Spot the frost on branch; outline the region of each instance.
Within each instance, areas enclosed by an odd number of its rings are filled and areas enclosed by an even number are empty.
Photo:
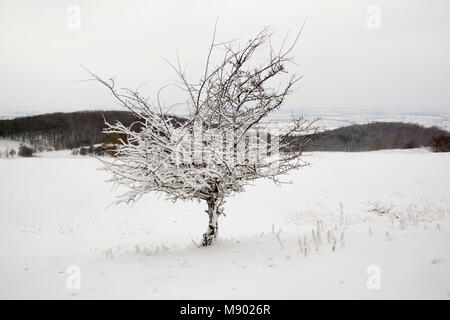
[[[101,160],[112,175],[111,182],[127,187],[127,192],[118,198],[118,202],[133,203],[149,192],[162,192],[171,200],[203,200],[207,203],[208,227],[201,245],[209,246],[218,235],[218,217],[223,214],[223,205],[227,197],[244,190],[244,186],[257,179],[266,178],[278,184],[283,182],[279,176],[306,165],[301,157],[303,149],[315,132],[314,121],[307,121],[302,118],[294,119],[287,125],[277,130],[266,130],[261,121],[281,106],[284,100],[292,91],[294,85],[301,77],[287,72],[287,64],[293,61],[289,55],[300,33],[289,48],[284,49],[286,40],[277,52],[271,46],[269,29],[263,29],[257,36],[242,45],[234,42],[216,43],[215,33],[209,50],[204,72],[199,82],[190,82],[179,62],[175,65],[168,62],[178,75],[178,87],[184,90],[188,98],[188,117],[181,119],[171,116],[162,106],[159,99],[159,92],[155,103],[144,97],[137,90],[117,89],[113,80],[106,81],[91,73],[93,77],[107,87],[121,104],[139,119],[128,128],[120,123],[106,124],[105,133],[114,133],[128,136],[126,142],[122,140],[112,161]],[[223,54],[215,65],[212,60],[217,51]],[[297,139],[285,139],[294,135]],[[261,53],[266,58],[261,61]]]

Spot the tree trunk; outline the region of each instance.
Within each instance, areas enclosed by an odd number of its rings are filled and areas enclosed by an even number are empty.
[[[208,210],[206,211],[208,215],[209,219],[207,231],[203,234],[202,246],[208,246],[212,244],[214,240],[218,237],[218,223],[219,209],[220,201],[214,199],[207,201],[208,205]]]

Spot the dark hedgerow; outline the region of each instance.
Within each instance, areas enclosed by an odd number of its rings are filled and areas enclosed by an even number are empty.
[[[19,148],[19,150],[18,155],[22,157],[32,157],[35,151],[35,150],[22,144]]]
[[[446,135],[442,134],[441,135],[433,137],[431,141],[430,146],[433,152],[450,152],[450,135]]]

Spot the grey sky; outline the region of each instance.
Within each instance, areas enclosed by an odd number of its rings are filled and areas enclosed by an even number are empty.
[[[52,1],[48,0],[34,1],[0,0],[0,112],[29,111],[42,112],[105,108],[115,103],[105,88],[93,82],[76,82],[88,77],[80,64],[105,77],[116,77],[120,86],[135,87],[142,83],[148,84],[143,91],[151,97],[158,88],[170,82],[176,76],[159,56],[174,60],[178,49],[182,61],[189,64],[188,71],[196,78],[206,56],[215,20],[220,15],[217,40],[244,39],[253,35],[266,25],[276,30],[275,39],[281,40],[289,29],[298,30],[306,16],[308,21],[294,53],[298,66],[292,66],[291,70],[304,75],[297,91],[287,101],[286,108],[299,110],[344,110],[443,113],[450,111],[450,2],[446,0],[385,0],[381,1],[331,0],[285,1],[280,0],[238,1],[223,1],[199,0],[193,1],[153,0],[109,1],[105,0],[87,1]],[[369,29],[366,23],[369,17],[367,10],[370,5],[376,5],[380,10],[380,29]],[[72,15],[66,11],[71,4],[80,7],[81,29],[71,29],[66,26]],[[180,101],[181,97],[177,92],[168,92],[165,99],[168,103]]]

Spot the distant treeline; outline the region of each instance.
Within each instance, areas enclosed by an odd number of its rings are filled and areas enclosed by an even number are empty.
[[[42,147],[50,147],[57,150],[64,149],[72,149],[91,146],[104,143],[109,144],[117,142],[117,138],[127,138],[123,137],[108,136],[102,133],[105,120],[111,124],[118,120],[127,127],[138,119],[129,111],[84,111],[70,113],[55,113],[4,120],[0,120],[0,137],[26,142],[37,148]],[[437,144],[441,146],[441,151],[449,147],[450,133],[436,127],[426,128],[420,125],[397,122],[375,122],[367,124],[347,126],[315,135],[312,141],[307,147],[306,151],[365,151],[385,149],[398,149],[422,147],[433,147]],[[184,118],[170,117],[179,122],[183,122]],[[295,142],[296,137],[289,137],[290,140]]]
[[[103,143],[110,143],[114,141],[108,141],[111,137],[106,136],[102,131],[105,126],[105,120],[110,123],[119,121],[127,127],[137,120],[137,117],[130,112],[126,111],[80,111],[82,112],[62,113],[53,113],[34,116],[17,118],[8,120],[0,120],[0,137],[6,138],[29,143],[36,147],[44,146],[53,148],[57,150],[64,149],[71,149]]]
[[[317,135],[307,147],[306,150],[311,151],[347,151],[351,152],[379,150],[384,149],[405,149],[423,147],[433,147],[434,141],[439,137],[450,137],[449,132],[435,127],[426,128],[420,125],[400,122],[374,122],[367,124],[353,125],[327,131],[321,134]],[[296,139],[292,136],[291,139]]]

